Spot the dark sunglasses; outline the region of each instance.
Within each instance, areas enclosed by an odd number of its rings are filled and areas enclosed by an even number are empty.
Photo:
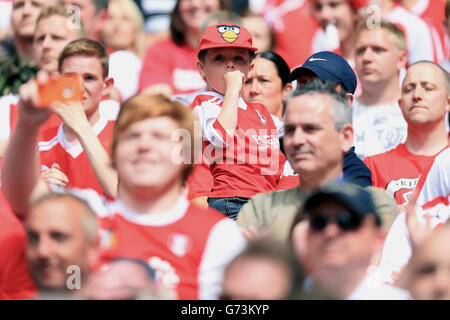
[[[336,215],[331,215],[319,213],[312,213],[309,219],[309,224],[313,231],[318,232],[323,231],[329,223],[335,222],[341,230],[346,231],[355,230],[359,228],[362,220],[360,216],[351,212],[347,211],[343,211]]]

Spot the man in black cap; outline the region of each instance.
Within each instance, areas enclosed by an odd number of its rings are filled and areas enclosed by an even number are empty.
[[[337,84],[337,89],[344,91],[349,99],[349,103],[353,102],[353,95],[356,89],[357,83],[357,78],[351,67],[345,59],[341,55],[328,51],[321,51],[312,55],[304,62],[302,66],[295,68],[290,75],[290,81],[297,81],[297,87],[310,81],[313,79],[318,78],[323,81],[332,82]]]
[[[354,100],[354,94],[357,84],[357,79],[355,74],[348,62],[341,56],[335,53],[328,51],[323,51],[311,55],[302,65],[291,72],[290,81],[297,81],[297,87],[305,84],[314,79],[319,79],[328,82],[336,83],[336,89],[342,91],[347,96],[349,106],[351,106]],[[349,151],[345,153],[343,169],[344,177],[346,181],[351,182],[364,187],[372,185],[372,176],[370,171],[366,165],[358,158],[355,152],[355,148],[351,147]]]
[[[327,186],[311,194],[306,200],[303,207],[302,213],[306,218],[307,223],[306,232],[299,222],[293,229],[292,240],[294,251],[299,241],[306,242],[300,244],[303,249],[298,255],[308,275],[304,288],[307,292],[317,291],[338,299],[390,300],[405,299],[410,298],[408,292],[377,281],[376,277],[367,273],[373,254],[379,251],[383,241],[380,217],[377,213],[369,191],[353,184],[345,183],[336,183]]]

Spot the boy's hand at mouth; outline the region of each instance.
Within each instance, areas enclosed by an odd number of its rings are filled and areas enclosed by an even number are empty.
[[[224,77],[226,84],[226,91],[229,92],[229,91],[233,92],[240,93],[243,87],[245,80],[245,74],[238,70],[233,70],[235,71],[230,71],[226,73],[225,73]]]

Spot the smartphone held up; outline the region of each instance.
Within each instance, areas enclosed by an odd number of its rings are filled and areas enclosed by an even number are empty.
[[[77,101],[81,102],[83,97],[82,81],[79,75],[74,74],[72,75],[62,75],[53,78],[49,78],[48,81],[43,84],[37,82],[39,96],[39,100],[38,107],[47,107],[51,106],[54,102],[58,101],[64,103],[71,101]]]

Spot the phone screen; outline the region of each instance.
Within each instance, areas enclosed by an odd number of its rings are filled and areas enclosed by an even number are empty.
[[[39,84],[38,82],[39,102],[38,107],[49,107],[53,102],[58,101],[64,103],[71,101],[82,101],[83,96],[81,79],[78,75],[75,74],[71,75],[62,75],[56,78],[51,78],[44,84]]]

